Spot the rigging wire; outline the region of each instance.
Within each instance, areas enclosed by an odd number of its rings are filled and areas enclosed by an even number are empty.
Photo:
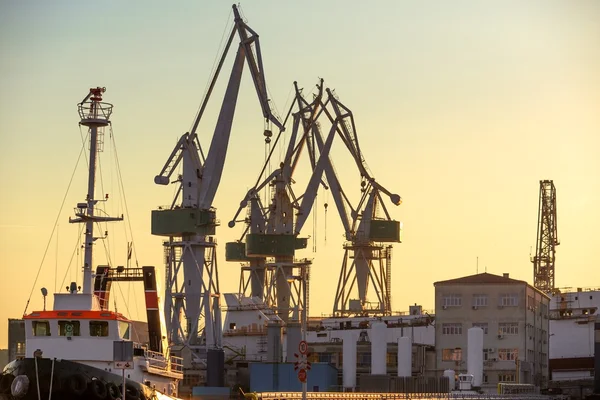
[[[324,213],[324,244],[326,247],[327,239],[327,215],[329,196],[329,191],[327,190],[325,194]]]
[[[80,243],[80,238],[83,231],[83,225],[80,225],[79,230],[77,237],[76,244],[71,255],[69,262],[67,265],[67,269],[60,285],[62,287],[64,284],[66,279],[70,272],[72,272],[72,265],[73,259],[77,255],[79,255],[79,251],[81,242]]]
[[[221,55],[224,50],[224,44],[226,33],[231,29],[228,29],[232,21],[231,16],[233,12],[232,8],[229,13],[227,18],[227,22],[223,31],[222,35],[217,52],[214,59],[210,74],[203,93],[200,104],[195,115],[194,122],[198,116],[200,112],[201,106],[203,102],[205,97],[207,96],[210,84],[216,71],[216,66]],[[193,127],[194,121],[190,126],[190,134]]]
[[[133,254],[136,266],[137,267],[139,266],[137,256],[133,234],[133,231],[131,227],[131,220],[129,212],[128,207],[120,166],[118,154],[116,147],[116,141],[113,132],[112,125],[110,125],[110,130],[112,139],[113,149],[115,157],[115,161],[118,179],[121,192],[123,198],[125,214],[127,217],[127,224],[129,228],[129,232],[131,236]]]
[[[315,254],[317,250],[317,208],[315,207],[313,211],[313,246],[312,250]],[[317,195],[315,195],[315,202],[317,199]]]
[[[58,221],[60,217],[70,188],[82,154],[85,147],[86,146],[82,146],[75,167],[73,171],[59,210],[46,247],[39,267],[28,298],[23,315],[27,314],[26,313],[38,279],[46,256],[51,243],[51,241],[58,224]]]
[[[286,160],[282,160],[284,156],[286,149],[286,144],[287,138],[284,133],[284,137],[283,139],[279,144],[279,159],[283,161],[285,161]],[[288,93],[286,101],[284,106],[284,110],[287,110],[289,105],[290,105],[290,98],[292,93],[293,87],[294,86],[291,86]]]

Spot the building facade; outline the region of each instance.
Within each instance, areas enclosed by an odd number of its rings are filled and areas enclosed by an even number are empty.
[[[487,390],[494,390],[499,382],[531,383],[543,388],[547,387],[549,374],[548,364],[549,344],[549,296],[523,281],[511,279],[507,273],[502,276],[485,273],[434,283],[435,290],[436,340],[436,369],[439,374],[448,369],[466,373],[467,365],[467,331],[472,327],[480,327],[484,332],[483,377],[482,389]]]
[[[578,288],[574,290],[556,290],[552,297],[550,305],[550,339],[549,362],[551,387],[560,389],[574,398],[578,398],[591,393],[593,389],[595,345],[594,336],[594,326],[599,315],[598,310],[600,306],[600,290],[593,288]]]

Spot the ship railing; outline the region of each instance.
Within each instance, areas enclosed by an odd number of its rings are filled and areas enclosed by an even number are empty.
[[[168,366],[168,363],[163,354],[159,352],[148,350],[146,350],[146,358],[149,363],[151,367],[159,369],[166,370]]]
[[[172,356],[170,357],[171,371],[183,373],[183,358],[181,357],[176,356]]]
[[[110,116],[112,113],[113,104],[102,102],[86,102],[78,105],[78,109],[79,115],[81,119],[90,119],[109,120]]]

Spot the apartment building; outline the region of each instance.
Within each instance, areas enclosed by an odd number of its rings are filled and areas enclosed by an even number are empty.
[[[532,383],[544,388],[548,385],[549,321],[549,296],[523,281],[511,279],[507,273],[502,276],[485,273],[473,275],[434,283],[436,326],[435,330],[436,366],[438,373],[451,368],[457,372],[466,372],[467,362],[467,332],[472,327],[481,327],[484,332],[484,364],[482,388],[492,390],[500,382]]]

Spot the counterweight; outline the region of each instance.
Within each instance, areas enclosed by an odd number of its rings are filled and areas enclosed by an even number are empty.
[[[547,293],[552,292],[555,287],[555,247],[560,244],[557,237],[556,189],[552,180],[541,180],[540,185],[537,236],[535,256],[531,259],[534,266],[534,286],[540,290]]]

